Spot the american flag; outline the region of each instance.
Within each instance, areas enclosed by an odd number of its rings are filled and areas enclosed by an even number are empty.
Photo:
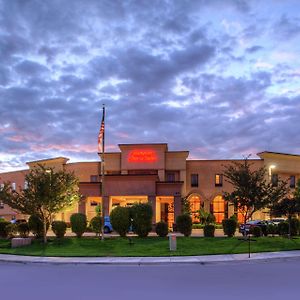
[[[105,109],[103,106],[103,114],[100,128],[98,138],[98,151],[99,153],[103,153],[104,149],[103,150],[104,144],[104,136],[105,124],[104,120],[105,114]]]

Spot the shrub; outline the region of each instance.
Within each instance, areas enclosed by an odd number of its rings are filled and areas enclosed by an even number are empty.
[[[5,230],[8,238],[13,238],[17,235],[18,231],[17,225],[15,224],[8,223],[10,224],[6,225]]]
[[[228,219],[235,220],[238,225],[238,219],[237,214],[234,214]]]
[[[200,223],[205,225],[206,224],[214,224],[216,219],[215,216],[211,213],[207,212],[202,209],[200,209],[199,214]]]
[[[30,229],[29,231],[29,226],[27,222],[21,222],[23,223],[19,223],[17,226],[17,229],[19,233],[20,237],[25,238],[27,238],[29,235]]]
[[[206,224],[208,225],[205,225],[203,229],[204,231],[204,237],[214,237],[215,229],[215,225],[211,224]]]
[[[192,224],[192,229],[202,229],[203,227],[203,225],[201,224]]]
[[[266,225],[262,225],[260,226],[262,233],[263,236],[268,236],[268,234],[267,225],[265,224]]]
[[[28,222],[29,230],[34,234],[36,238],[40,238],[43,237],[44,228],[43,227],[43,223],[41,219],[37,216],[35,215],[31,215],[29,218]],[[47,227],[49,227],[48,225]]]
[[[192,229],[192,220],[191,216],[187,214],[185,214],[177,216],[176,220],[177,230],[181,233],[185,235],[186,237],[191,235]]]
[[[125,237],[127,232],[130,225],[129,209],[125,207],[118,206],[112,210],[110,216],[110,221],[113,228],[121,237]]]
[[[151,205],[142,203],[140,204],[136,204],[132,206],[133,224],[133,228],[135,233],[140,237],[147,237],[152,228],[152,217],[153,213]]]
[[[5,228],[6,226],[10,224],[10,222],[3,220],[5,221],[1,221],[0,224],[0,237],[3,238],[7,238],[7,234]]]
[[[274,224],[268,224],[267,226],[267,230],[268,234],[271,234],[273,236],[278,233],[278,226]]]
[[[90,222],[90,226],[92,230],[92,232],[96,233],[96,237],[98,235],[100,235],[102,227],[102,218],[100,216],[96,216],[92,218]]]
[[[222,222],[222,223],[224,234],[228,236],[228,237],[232,237],[236,234],[235,233],[237,227],[237,223],[236,219],[230,218],[228,219],[224,219]]]
[[[290,222],[291,232],[291,236],[297,236],[299,232],[299,220],[295,218],[292,218]]]
[[[261,237],[263,233],[262,234],[262,230],[260,226],[253,226],[255,227],[251,227],[250,231],[251,235],[252,233],[254,237]]]
[[[168,233],[168,224],[165,222],[161,222],[163,221],[156,223],[156,227],[155,230],[158,236],[162,237],[166,237]]]
[[[283,236],[284,235],[288,235],[289,231],[289,226],[288,222],[280,222],[278,225],[278,231],[279,235]]]
[[[85,214],[79,213],[73,213],[70,218],[71,224],[71,228],[72,232],[74,232],[79,239],[82,236],[86,229],[87,225],[87,219]]]
[[[59,238],[63,238],[66,233],[67,226],[66,222],[62,221],[53,221],[52,224],[52,230],[58,239]]]

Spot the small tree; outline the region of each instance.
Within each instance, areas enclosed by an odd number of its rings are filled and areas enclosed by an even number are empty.
[[[182,214],[186,214],[191,215],[192,211],[191,210],[191,206],[190,201],[189,201],[187,196],[182,198],[181,197],[182,207]]]
[[[215,222],[215,216],[209,212],[207,212],[202,208],[199,210],[198,211],[199,219],[201,224],[207,225],[214,224]]]
[[[52,229],[57,238],[62,238],[64,237],[66,232],[67,226],[66,222],[62,221],[53,221],[52,224]]]
[[[228,218],[230,219],[226,219],[222,220],[222,225],[225,236],[226,234],[229,237],[233,237],[235,234],[237,226],[237,223],[236,218]]]
[[[25,177],[27,184],[27,188],[22,190],[19,192],[13,190],[10,183],[5,183],[4,187],[0,192],[0,197],[3,202],[12,208],[17,210],[24,214],[31,215],[36,215],[43,223],[43,232],[44,242],[47,243],[47,224],[51,224],[55,214],[72,205],[79,200],[78,187],[78,180],[73,173],[68,173],[64,171],[60,171],[56,172],[53,168],[47,168],[43,165],[39,165],[31,170]]]
[[[300,187],[300,181],[298,181],[297,187],[293,198],[285,198],[280,201],[273,203],[270,207],[270,211],[272,215],[279,216],[283,215],[287,216],[288,220],[289,227],[288,234],[290,239],[291,235],[291,224],[293,216],[299,213],[300,213],[300,197],[298,198]]]
[[[40,238],[43,237],[44,229],[43,225],[43,221],[41,220],[39,216],[35,215],[31,215],[28,220],[29,230],[33,233],[36,238]],[[48,230],[49,225],[47,222],[47,228]]]
[[[29,231],[29,226],[27,222],[22,222],[18,224],[17,227],[20,237],[25,238],[27,238],[29,235],[30,229]]]
[[[228,166],[225,166],[224,176],[228,182],[232,185],[233,189],[232,193],[224,192],[223,195],[224,199],[232,204],[244,215],[244,224],[250,219],[255,212],[266,207],[271,203],[277,202],[288,194],[288,190],[286,182],[279,180],[278,185],[274,186],[266,180],[266,172],[265,168],[254,169],[248,159],[246,157],[243,162],[235,162]]]
[[[179,232],[183,234],[187,237],[191,235],[192,229],[192,220],[191,216],[187,214],[185,214],[177,216],[176,221],[177,228]]]
[[[129,209],[126,207],[117,206],[117,207],[112,210],[110,214],[110,218],[111,224],[113,228],[121,237],[125,237],[127,232],[130,225]]]
[[[87,219],[85,214],[79,213],[75,213],[71,215],[70,220],[71,224],[71,228],[72,232],[74,232],[78,238],[82,238],[81,237],[85,231],[87,226]]]
[[[99,236],[101,232],[102,224],[102,220],[101,216],[98,215],[98,216],[93,217],[90,222],[90,226],[93,232],[96,233],[96,236]]]
[[[161,237],[166,237],[168,234],[168,224],[165,222],[162,221],[157,223],[156,224],[155,230],[158,236]]]
[[[134,204],[131,208],[131,210],[133,218],[133,226],[134,230],[138,235],[140,237],[145,237],[148,235],[152,228],[152,217],[153,213],[151,205],[147,204],[139,203],[141,204]]]

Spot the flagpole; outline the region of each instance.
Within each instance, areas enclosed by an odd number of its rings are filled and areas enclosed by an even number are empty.
[[[101,235],[101,240],[104,241],[104,190],[105,192],[104,185],[105,168],[104,163],[105,143],[105,127],[104,125],[103,130],[102,147],[101,160],[101,179],[100,192],[102,200],[101,201],[101,214],[102,218]],[[105,107],[104,103],[102,108],[103,116],[103,120],[105,123]]]

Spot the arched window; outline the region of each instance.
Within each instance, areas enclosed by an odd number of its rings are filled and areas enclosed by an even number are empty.
[[[199,211],[202,207],[203,209],[203,201],[201,204],[201,199],[199,195],[192,194],[188,199],[188,200],[190,204],[191,214],[193,224],[195,222],[199,222]]]
[[[221,223],[223,219],[227,217],[228,211],[228,206],[227,204],[222,197],[223,196],[217,196],[213,199],[212,204],[212,212],[214,215],[216,219],[216,223]]]

